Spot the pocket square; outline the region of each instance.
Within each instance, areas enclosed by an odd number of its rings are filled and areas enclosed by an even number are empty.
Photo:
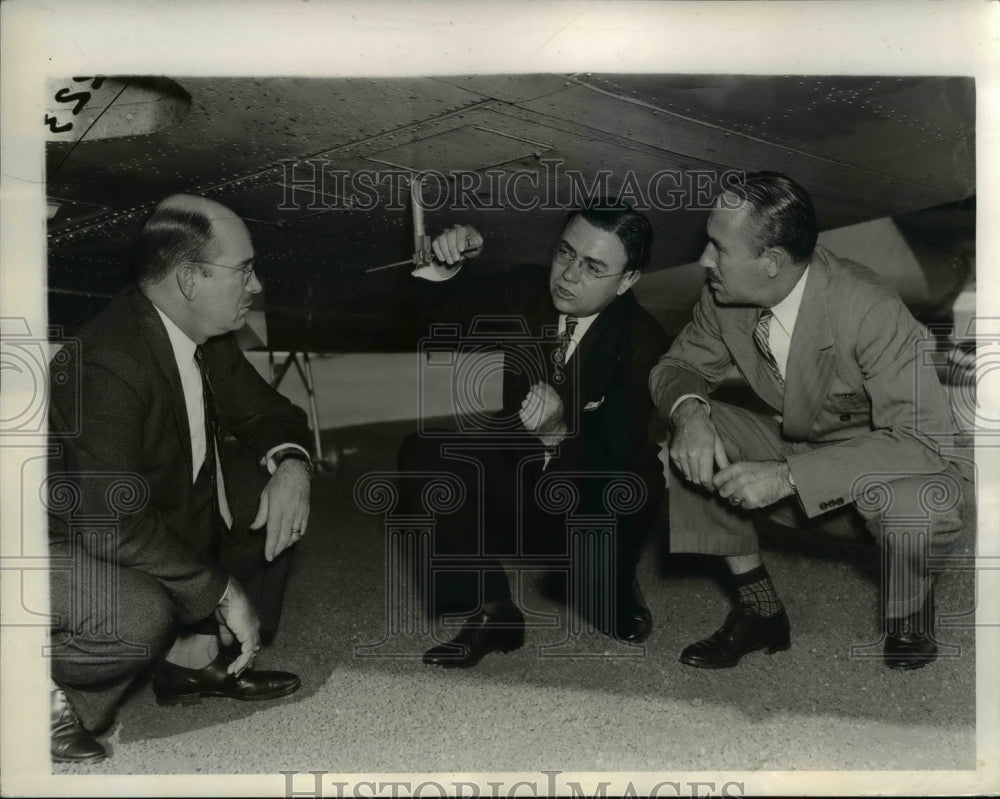
[[[603,395],[599,400],[593,401],[586,403],[583,409],[585,411],[592,411],[597,409],[603,404],[606,398]]]

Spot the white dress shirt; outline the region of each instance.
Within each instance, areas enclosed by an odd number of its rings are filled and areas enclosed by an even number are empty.
[[[792,337],[802,300],[809,269],[808,265],[790,293],[780,302],[771,308],[773,318],[769,328],[769,345],[782,377],[785,378]]]
[[[205,461],[207,449],[205,413],[205,399],[203,395],[203,385],[200,370],[195,360],[196,344],[171,320],[160,309],[154,305],[166,329],[181,379],[190,431],[192,456],[192,484]],[[220,514],[228,527],[232,526],[232,516],[226,495],[220,460],[216,446],[215,453],[216,481]]]

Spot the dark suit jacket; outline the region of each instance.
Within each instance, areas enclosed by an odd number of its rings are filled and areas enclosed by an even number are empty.
[[[706,396],[736,365],[758,396],[783,416],[782,433],[788,441],[821,445],[787,457],[804,511],[811,517],[856,498],[852,490],[857,477],[881,470],[891,481],[892,477],[943,472],[948,464],[941,454],[941,441],[948,443],[955,429],[948,401],[939,382],[918,325],[895,292],[868,269],[816,247],[791,342],[783,396],[778,389],[751,337],[760,312],[755,306],[719,306],[706,286],[692,319],[651,374],[650,387],[658,409],[665,416],[678,398],[688,393]]]
[[[51,437],[60,450],[52,467],[77,485],[77,507],[68,509],[53,501],[49,514],[51,551],[67,555],[70,517],[101,517],[118,510],[117,532],[113,547],[89,546],[91,555],[153,575],[173,596],[191,622],[210,614],[224,591],[229,576],[207,556],[205,543],[192,528],[192,454],[186,407],[174,355],[163,324],[153,304],[134,287],[119,294],[80,334],[78,362],[70,366],[80,377],[80,394],[74,381],[52,382],[49,420]],[[292,441],[308,448],[309,436],[304,413],[268,385],[243,356],[231,334],[209,340],[203,348],[221,425],[260,459],[272,446]],[[122,479],[143,482],[146,497],[129,498],[113,485]]]
[[[488,277],[474,274],[474,267],[467,267],[449,281],[437,283],[411,278],[418,296],[418,314],[428,322],[462,322],[461,337],[468,347],[480,339],[497,341],[504,356],[503,391],[503,418],[511,420],[524,434],[522,441],[541,449],[541,445],[521,427],[516,414],[532,383],[540,379],[549,382],[560,394],[570,435],[559,446],[547,471],[630,472],[637,474],[658,497],[663,484],[662,467],[657,456],[658,447],[649,442],[647,431],[653,409],[648,389],[648,374],[670,342],[657,321],[638,304],[631,290],[616,299],[598,315],[578,345],[567,367],[565,380],[558,384],[553,381],[551,355],[555,348],[559,314],[552,302],[548,284],[549,268],[525,264],[501,275]],[[486,331],[506,331],[487,336]]]

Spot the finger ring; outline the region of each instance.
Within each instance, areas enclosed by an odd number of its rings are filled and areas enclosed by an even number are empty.
[[[293,528],[290,532],[294,535],[300,535],[303,533],[302,532],[301,528]]]
[[[731,497],[729,501],[732,505],[737,506],[738,506],[742,505],[743,501],[742,499],[734,497]]]

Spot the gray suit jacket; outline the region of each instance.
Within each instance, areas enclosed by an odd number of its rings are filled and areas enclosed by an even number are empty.
[[[677,399],[687,393],[707,397],[735,364],[756,394],[782,416],[782,434],[789,441],[817,445],[787,457],[803,508],[810,518],[858,497],[852,495],[856,478],[881,471],[887,478],[943,472],[948,464],[942,452],[951,444],[955,428],[949,404],[928,356],[930,344],[896,293],[867,268],[839,258],[821,246],[816,248],[791,342],[784,394],[779,391],[751,337],[760,312],[757,307],[717,305],[707,286],[694,312],[694,317],[651,373],[650,388],[658,409],[665,417]]]

